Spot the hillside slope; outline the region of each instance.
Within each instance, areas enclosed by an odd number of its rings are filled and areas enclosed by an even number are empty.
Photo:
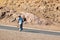
[[[4,24],[2,23],[7,24],[12,24],[10,25],[15,24],[16,25],[17,24],[17,20],[14,19],[17,19],[19,15],[25,15],[26,19],[27,19],[27,23],[38,24],[47,25],[51,25],[51,24],[55,25],[59,25],[60,23],[60,0],[0,0],[0,23]],[[13,23],[12,20],[15,20]]]

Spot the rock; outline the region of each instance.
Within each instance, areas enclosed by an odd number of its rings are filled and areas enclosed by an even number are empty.
[[[2,12],[0,16],[0,19],[4,18],[6,14],[6,12]]]

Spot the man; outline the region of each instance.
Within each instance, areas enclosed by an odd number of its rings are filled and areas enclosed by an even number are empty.
[[[23,29],[23,19],[20,15],[18,20],[19,24],[19,31],[22,31]]]

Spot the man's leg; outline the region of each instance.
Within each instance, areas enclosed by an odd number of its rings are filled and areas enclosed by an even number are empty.
[[[23,29],[23,24],[21,24],[20,27],[20,31],[24,30]]]

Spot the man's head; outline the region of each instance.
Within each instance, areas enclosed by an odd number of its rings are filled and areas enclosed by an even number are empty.
[[[22,16],[17,16],[20,17]]]

